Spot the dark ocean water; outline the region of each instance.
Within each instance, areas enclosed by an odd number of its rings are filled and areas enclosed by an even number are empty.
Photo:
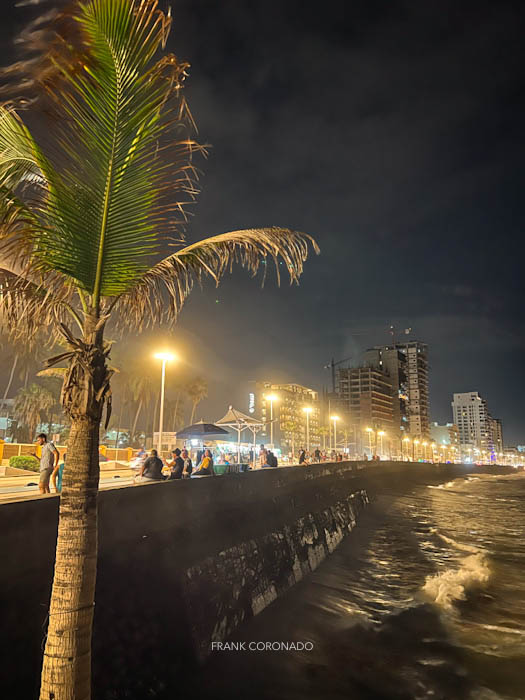
[[[286,700],[325,699],[329,700],[360,699],[506,700],[525,697],[525,473],[506,476],[470,475],[444,484],[414,487],[411,491],[381,495],[363,514],[357,527],[317,571],[243,627],[234,641],[312,642],[313,651],[216,652],[191,685],[198,697],[213,699],[227,697],[274,698]]]

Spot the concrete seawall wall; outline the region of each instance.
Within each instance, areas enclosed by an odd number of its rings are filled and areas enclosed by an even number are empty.
[[[466,472],[465,467],[391,463],[375,464],[344,462],[255,472],[216,478],[155,484],[104,491],[99,496],[99,558],[94,637],[94,698],[110,698],[173,697],[169,690],[177,687],[181,669],[206,656],[212,642],[226,639],[242,621],[255,614],[316,567],[332,551],[355,524],[368,493],[417,481],[434,482]],[[0,595],[5,644],[0,660],[1,687],[6,697],[36,697],[54,557],[59,498],[49,497],[0,505]]]

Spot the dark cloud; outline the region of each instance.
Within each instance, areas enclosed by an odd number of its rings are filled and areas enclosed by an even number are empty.
[[[453,391],[478,390],[485,395],[494,414],[503,418],[508,441],[525,441],[523,419],[524,401],[517,387],[525,385],[523,316],[524,138],[523,133],[525,12],[521,2],[371,0],[311,2],[295,0],[221,0],[180,0],[173,5],[174,25],[170,48],[193,64],[186,92],[203,141],[212,144],[209,159],[203,163],[203,190],[187,234],[192,239],[240,227],[279,224],[309,231],[317,237],[323,253],[308,263],[300,288],[260,287],[240,271],[216,290],[210,285],[192,297],[181,317],[181,332],[196,341],[195,363],[218,382],[206,407],[214,418],[244,380],[279,371],[279,376],[317,386],[329,383],[321,368],[330,357],[357,356],[366,345],[386,339],[389,323],[413,327],[415,336],[429,343],[432,361],[432,418],[441,421],[450,419],[450,398]]]

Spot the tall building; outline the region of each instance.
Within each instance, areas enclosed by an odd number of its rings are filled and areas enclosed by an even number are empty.
[[[502,423],[501,419],[490,417],[489,423],[490,427],[490,449],[492,453],[496,455],[503,453],[504,446],[503,442],[503,438]]]
[[[458,426],[461,446],[466,447],[470,446],[482,450],[489,450],[491,446],[492,432],[491,418],[488,410],[486,401],[482,398],[478,392],[468,392],[464,393],[454,393],[452,405],[453,413],[453,423]]]
[[[429,409],[428,349],[427,344],[417,341],[409,341],[385,346],[377,346],[366,351],[364,360],[385,369],[391,377],[394,399],[397,391],[399,404],[395,405],[395,419],[396,425],[399,417],[399,430],[406,430],[414,437],[428,437],[430,432]]]
[[[365,431],[369,428],[375,432],[384,431],[391,437],[394,423],[394,402],[392,396],[392,385],[391,380],[387,373],[374,367],[343,368],[337,369],[337,382],[336,386],[337,408],[342,413],[343,423],[351,432],[350,444],[355,445],[355,451],[360,454],[368,444],[369,438]]]
[[[260,434],[260,442],[270,443],[272,431],[270,427],[270,420],[273,415],[273,444],[286,451],[292,448],[296,451],[300,447],[307,447],[307,422],[308,426],[310,449],[320,446],[320,405],[318,393],[314,390],[295,383],[279,384],[268,382],[256,382],[255,393],[253,397],[253,409],[266,423]],[[307,418],[304,408],[311,408]]]
[[[386,373],[390,377],[393,406],[393,430],[400,438],[402,433],[408,432],[409,425],[407,359],[406,355],[394,346],[369,348],[364,354],[363,359],[365,365],[374,367]]]

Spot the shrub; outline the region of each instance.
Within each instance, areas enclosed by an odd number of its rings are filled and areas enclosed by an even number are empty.
[[[39,461],[35,457],[28,455],[22,455],[20,456],[14,456],[10,457],[9,462],[9,466],[15,468],[24,469],[36,472],[40,471],[39,470]]]

